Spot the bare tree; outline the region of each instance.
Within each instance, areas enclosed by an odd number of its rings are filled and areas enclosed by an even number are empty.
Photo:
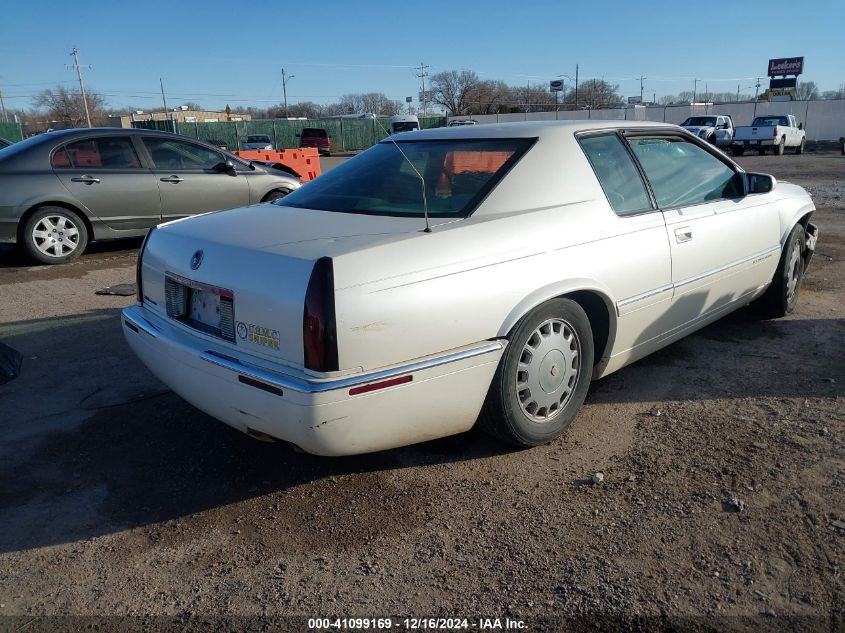
[[[817,84],[811,80],[807,82],[798,82],[796,89],[796,100],[815,100],[819,98],[819,92]]]
[[[448,110],[451,115],[456,116],[470,113],[470,105],[468,96],[479,83],[479,79],[475,71],[463,70],[453,70],[434,74],[431,78],[431,88],[434,103],[441,105]]]
[[[322,117],[324,108],[322,105],[309,101],[305,101],[288,105],[288,116],[295,117],[304,117],[310,119],[317,119]],[[284,112],[283,106],[281,108],[281,116]]]
[[[54,89],[46,89],[39,93],[33,100],[34,107],[45,112],[46,116],[53,120],[76,127],[80,126],[86,120],[85,107],[81,92],[77,90],[69,89],[63,86],[58,86]],[[92,121],[102,120],[105,116],[105,99],[97,92],[89,90],[86,93],[88,107]]]
[[[392,100],[382,93],[367,93],[359,96],[361,97],[363,112],[386,116],[393,115],[400,113],[404,104],[399,101]]]
[[[821,94],[821,99],[845,99],[845,87],[842,87],[837,90],[832,90],[826,91]]]
[[[578,96],[578,107],[587,107],[593,109],[606,107],[618,104],[623,102],[622,98],[618,93],[618,85],[612,85],[605,81],[600,79],[589,79],[584,81],[579,85]],[[575,103],[575,93],[574,90],[567,93],[564,99],[565,103]]]

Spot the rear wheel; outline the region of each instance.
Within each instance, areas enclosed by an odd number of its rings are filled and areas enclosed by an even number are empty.
[[[279,188],[281,189],[276,189],[268,193],[262,200],[262,202],[271,202],[280,199],[284,197],[292,191],[285,188]]]
[[[766,316],[774,318],[782,317],[792,312],[797,302],[797,298],[804,275],[804,251],[806,240],[806,233],[804,228],[801,224],[797,224],[790,233],[783,249],[781,258],[771,284],[764,295],[759,299],[758,306]]]
[[[523,318],[511,333],[508,346],[494,377],[479,419],[479,426],[488,433],[511,444],[524,447],[536,446],[552,441],[567,429],[583,404],[590,383],[593,366],[593,342],[591,326],[587,315],[578,303],[568,299],[554,299],[538,307]]]
[[[797,146],[795,151],[796,155],[801,155],[804,153],[805,139],[802,139],[799,145]]]
[[[780,156],[784,154],[786,140],[784,136],[780,141],[775,147],[775,153]]]
[[[744,147],[740,146],[736,146],[732,148],[732,153],[736,156],[743,156],[744,152]]]
[[[23,248],[30,257],[44,264],[59,264],[68,262],[81,255],[88,243],[88,235],[86,226],[78,214],[64,207],[46,206],[35,211],[27,220],[22,230],[21,239]]]

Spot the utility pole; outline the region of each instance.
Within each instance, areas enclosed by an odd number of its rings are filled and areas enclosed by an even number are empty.
[[[71,54],[74,58],[74,63],[77,73],[82,97],[87,121],[87,125],[90,129],[92,126],[87,101],[81,69],[78,58],[78,50],[74,47]]]
[[[288,119],[288,106],[286,92],[286,82],[295,77],[295,75],[291,75],[286,77],[284,68],[282,68],[283,92],[284,104],[285,118]]]
[[[2,109],[3,120],[8,123],[8,117],[3,98],[2,91],[1,89],[0,92],[0,109]]]
[[[419,74],[417,75],[421,80],[421,85],[422,87],[421,92],[423,112],[424,119],[427,115],[427,96],[425,86],[425,77],[428,76],[427,69],[429,68],[421,61],[419,68]],[[455,115],[454,111],[451,115]]]
[[[578,111],[578,97],[579,75],[579,66],[580,65],[576,64],[575,83],[575,110]]]
[[[164,111],[164,121],[167,121],[169,117],[171,124],[171,131],[176,134],[176,126],[175,121],[173,115],[169,112],[165,96],[165,92],[163,86],[163,81],[160,77],[160,86],[163,103]],[[151,113],[151,121],[153,116]]]
[[[643,80],[647,77],[645,77],[641,75],[639,78],[640,84],[640,103],[642,103],[643,95]]]
[[[760,86],[760,78],[758,77],[756,78],[755,91],[755,103],[756,103]]]
[[[699,81],[696,77],[694,80],[694,87],[693,96],[692,100],[691,105],[695,103],[696,102],[697,88],[697,84]]]
[[[526,104],[526,113],[530,112],[530,80],[528,80],[527,83]]]
[[[160,80],[160,84],[161,92],[165,114],[166,116],[168,112],[168,108],[166,100],[165,93],[163,86],[163,81],[161,77]]]

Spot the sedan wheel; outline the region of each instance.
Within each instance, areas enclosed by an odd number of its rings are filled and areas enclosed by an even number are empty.
[[[549,442],[566,430],[583,404],[590,381],[593,367],[593,340],[589,319],[579,304],[569,299],[555,299],[540,306],[524,317],[509,336],[509,344],[496,372],[479,420],[479,427],[502,440],[518,446],[535,446]]]
[[[40,209],[29,218],[24,226],[22,238],[24,248],[33,259],[46,264],[56,264],[68,262],[79,256],[84,250],[88,241],[87,229],[79,216],[72,211],[61,207],[45,207]]]
[[[558,318],[547,320],[535,329],[524,345],[515,374],[517,395],[523,412],[528,418],[538,423],[545,423],[557,416],[570,398],[581,368],[580,341],[570,323]]]
[[[804,257],[804,251],[806,239],[806,233],[804,228],[801,224],[797,224],[790,233],[782,252],[780,262],[770,285],[766,292],[757,302],[757,306],[764,316],[774,318],[785,316],[793,311],[797,303],[798,294],[803,279],[805,266]]]
[[[263,198],[262,202],[272,202],[282,198],[289,194],[291,190],[285,189],[277,189],[270,192]]]

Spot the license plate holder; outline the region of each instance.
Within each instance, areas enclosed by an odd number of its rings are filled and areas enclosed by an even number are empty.
[[[235,342],[234,295],[230,290],[188,279],[168,272],[166,276],[168,315],[193,328],[224,339],[231,342]]]
[[[195,288],[189,288],[188,309],[188,318],[199,323],[216,329],[220,329],[221,322],[220,307],[221,303],[219,295],[203,289]]]

